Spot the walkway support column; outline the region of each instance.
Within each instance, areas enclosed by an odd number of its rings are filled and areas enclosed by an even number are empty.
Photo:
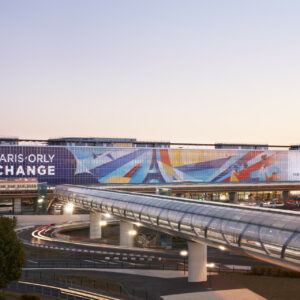
[[[20,214],[21,212],[21,198],[14,198],[13,201],[13,213],[16,214]]]
[[[120,221],[120,246],[131,247],[135,246],[134,245],[134,234],[130,234],[132,233],[134,229],[134,225],[131,223]]]
[[[232,203],[238,203],[238,193],[236,192],[230,192],[229,195],[229,202]]]
[[[289,200],[289,191],[283,191],[282,194],[282,200],[284,204]]]
[[[207,281],[207,245],[205,244],[192,242],[188,242],[188,282],[202,282]]]
[[[90,239],[95,239],[100,238],[102,237],[101,224],[100,225],[101,219],[101,214],[98,212],[92,212],[91,210],[90,215]]]

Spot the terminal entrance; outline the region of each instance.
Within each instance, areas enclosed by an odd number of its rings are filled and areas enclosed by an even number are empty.
[[[122,185],[117,186],[103,185],[97,185],[91,186],[99,189],[104,188],[153,194],[159,194],[165,196],[177,197],[191,199],[198,201],[207,201],[238,204],[245,206],[252,206],[285,209],[300,210],[300,185],[293,183],[281,184],[283,183],[259,184],[242,184],[214,184],[213,185],[199,184],[153,185]],[[4,215],[9,214],[63,214],[63,209],[62,204],[58,201],[53,201],[53,186],[50,186],[46,183],[40,183],[35,179],[16,179],[10,180],[0,181],[0,214]],[[83,213],[81,210],[76,213]]]
[[[229,203],[229,202],[243,205],[256,206],[265,206],[284,205],[284,199],[282,191],[256,191],[246,192],[234,192],[234,198],[230,192],[211,192],[207,193],[203,192],[191,192],[179,194],[172,193],[172,197],[182,197],[190,199],[199,200],[211,201]],[[291,202],[295,202],[300,199],[300,191],[293,191],[289,197]]]

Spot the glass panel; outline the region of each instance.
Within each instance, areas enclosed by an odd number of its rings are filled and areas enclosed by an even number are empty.
[[[182,224],[181,223],[180,230],[181,232],[190,233],[192,233],[192,229],[191,226],[186,225]]]
[[[181,227],[183,225],[189,225],[190,227],[191,223],[191,216],[193,215],[189,214],[185,214],[180,223],[181,223]]]
[[[141,217],[141,221],[143,222],[150,223],[150,221],[148,215],[146,215],[142,214]]]
[[[292,233],[287,231],[280,230],[268,227],[262,227],[260,231],[260,235],[261,239],[264,243],[269,243],[275,245],[284,245]]]
[[[159,219],[159,226],[170,228],[168,221],[163,219]]]
[[[261,244],[259,240],[258,232],[259,230],[258,226],[254,225],[249,225],[242,236],[241,242],[241,246],[247,248],[253,248],[253,250],[256,249],[263,253],[265,253],[265,252],[262,248]]]
[[[196,227],[200,228],[205,229],[208,224],[212,219],[213,218],[207,217],[196,216],[194,217],[193,218],[192,223],[194,227]]]

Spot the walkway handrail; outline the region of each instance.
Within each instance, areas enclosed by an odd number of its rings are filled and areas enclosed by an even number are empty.
[[[80,289],[70,288],[72,287],[65,288],[44,283],[44,284],[40,283],[24,281],[18,281],[10,284],[9,289],[16,290],[25,290],[29,287],[35,289],[30,292],[37,292],[43,295],[50,295],[59,298],[71,296],[75,297],[77,299],[83,299],[106,300],[116,300],[120,298],[113,297],[109,296]],[[47,290],[47,292],[44,291]]]

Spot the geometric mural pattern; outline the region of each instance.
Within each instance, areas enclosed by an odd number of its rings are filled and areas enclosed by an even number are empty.
[[[265,182],[288,181],[300,181],[300,151],[226,150],[171,149],[145,148],[68,147],[48,146],[0,146],[0,179],[27,177],[34,177],[41,181],[56,185],[64,183],[79,184],[135,183],[165,183],[188,182],[208,183],[221,182]]]

